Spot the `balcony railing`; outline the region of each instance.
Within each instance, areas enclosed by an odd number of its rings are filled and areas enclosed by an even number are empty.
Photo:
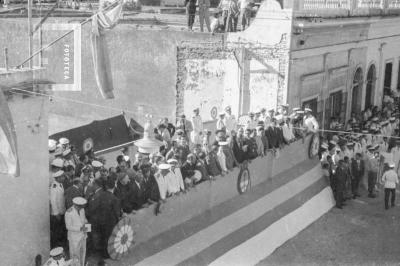
[[[299,15],[314,16],[349,16],[372,15],[400,14],[400,0],[287,0],[283,0],[284,8],[293,8]]]

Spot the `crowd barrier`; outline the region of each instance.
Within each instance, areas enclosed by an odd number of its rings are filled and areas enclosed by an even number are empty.
[[[186,193],[168,198],[166,202],[162,204],[162,211],[157,216],[155,213],[156,204],[151,205],[127,216],[121,220],[114,230],[114,235],[118,235],[117,231],[122,229],[125,224],[132,228],[123,232],[131,232],[126,237],[112,238],[109,239],[109,249],[112,258],[117,259],[134,247],[139,244],[145,242],[162,233],[210,209],[247,191],[251,186],[255,186],[267,180],[272,178],[282,172],[291,168],[304,161],[309,159],[310,150],[315,139],[319,139],[317,135],[312,135],[294,142],[280,150],[278,155],[274,155],[270,151],[266,156],[257,158],[253,160],[248,164],[241,167],[237,167],[223,176],[218,177],[212,181],[206,181],[199,184]],[[125,248],[118,248],[120,240]]]

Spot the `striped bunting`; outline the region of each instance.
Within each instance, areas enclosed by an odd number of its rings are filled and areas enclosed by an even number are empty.
[[[223,209],[219,209],[222,214],[216,221],[211,210],[171,230],[154,239],[136,247],[134,251],[121,261],[109,263],[112,265],[239,265],[233,261],[240,257],[244,265],[250,265],[256,263],[267,256],[283,243],[295,235],[306,226],[328,211],[333,205],[330,188],[327,188],[327,182],[321,177],[320,166],[313,161],[304,161],[295,169],[291,168],[279,178],[275,177],[255,187],[248,193],[235,198]],[[279,229],[279,237],[265,241],[265,235],[270,234],[271,228]],[[260,249],[260,253],[255,256],[251,255],[251,249]],[[294,220],[299,220],[299,225],[293,227],[288,221]],[[317,212],[309,208],[316,204],[319,206]],[[237,206],[229,213],[229,205]],[[275,180],[282,182],[280,186],[276,187]],[[199,224],[202,220],[206,223],[203,228]],[[296,176],[300,172],[300,176],[296,178]],[[207,223],[207,219],[212,221]]]

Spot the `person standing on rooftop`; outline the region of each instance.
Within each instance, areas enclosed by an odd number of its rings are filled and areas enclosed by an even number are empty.
[[[204,30],[203,25],[204,27],[204,21],[205,21],[207,28],[208,32],[211,32],[210,21],[209,9],[210,5],[210,0],[197,0],[197,1],[196,5],[199,7],[199,11],[200,29],[202,33]]]
[[[190,31],[192,31],[192,28],[195,20],[196,8],[196,0],[185,0],[186,12],[187,17],[188,29]]]

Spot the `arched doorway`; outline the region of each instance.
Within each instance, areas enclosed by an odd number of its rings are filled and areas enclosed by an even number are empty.
[[[373,106],[374,102],[375,85],[376,81],[376,69],[374,65],[371,65],[369,68],[367,75],[366,86],[365,106],[365,109],[370,107]]]
[[[363,83],[363,76],[362,69],[360,68],[358,68],[355,73],[354,75],[352,89],[352,99],[351,112],[357,114],[361,112],[361,94]]]

